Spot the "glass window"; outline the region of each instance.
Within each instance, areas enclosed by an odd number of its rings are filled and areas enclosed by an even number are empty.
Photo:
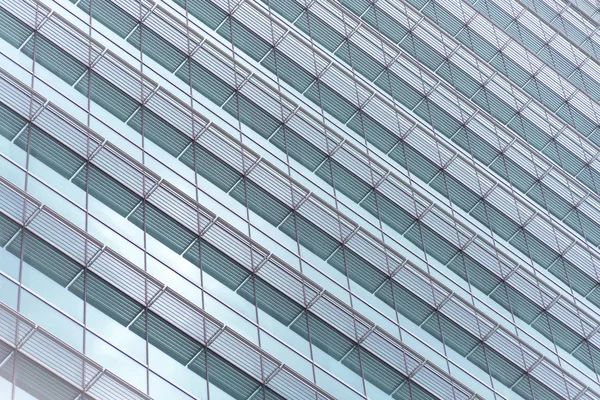
[[[231,190],[230,195],[244,205],[248,205],[249,208],[271,224],[277,226],[289,215],[292,210],[287,205],[280,201],[251,180],[247,179],[241,181]]]
[[[226,11],[215,5],[212,1],[206,0],[186,1],[188,0],[172,0],[177,4],[204,23],[210,28],[214,30],[221,24],[226,17]]]
[[[322,108],[343,123],[345,123],[355,114],[357,110],[356,106],[343,97],[336,91],[325,83],[318,81],[316,81],[304,94],[319,107],[324,107]]]
[[[408,32],[408,30],[395,19],[374,4],[361,16],[365,21],[395,43],[400,42],[405,37]]]
[[[285,82],[292,86],[295,89],[302,93],[307,89],[314,80],[314,76],[299,65],[291,58],[278,49],[275,49],[266,56],[261,63],[264,66],[270,71],[280,77]]]
[[[450,269],[466,281],[488,295],[500,284],[501,280],[495,275],[490,272],[489,269],[482,265],[477,261],[465,253],[461,252],[458,256],[453,259],[448,265],[449,269]]]
[[[271,49],[271,45],[262,38],[254,33],[235,18],[229,18],[226,22],[221,25],[217,32],[256,61],[260,61],[266,54]]]
[[[327,158],[326,154],[288,126],[278,130],[271,138],[270,141],[278,148],[283,151],[288,153],[292,157],[311,171],[314,171]]]
[[[146,26],[142,25],[141,30],[139,24],[127,39],[129,43],[156,61],[170,72],[174,72],[186,59],[185,54],[164,39],[158,34]]]
[[[437,232],[435,227],[430,227],[421,222],[418,222],[406,232],[405,237],[413,243],[417,247],[425,251],[430,255],[445,265],[458,253],[459,249],[443,237]]]
[[[425,182],[429,182],[440,170],[438,166],[422,155],[410,145],[406,143],[401,142],[388,154],[391,158],[407,169]]]
[[[447,32],[454,37],[458,33],[463,26],[464,25],[462,21],[435,1],[429,1],[426,5],[422,10],[423,13],[440,26]]]
[[[232,96],[230,100],[222,107],[235,118],[238,119],[263,137],[268,138],[274,133],[281,124],[281,122],[257,104],[251,99],[244,95],[238,92]]]
[[[385,67],[376,59],[351,41],[347,39],[339,48],[335,53],[336,55],[354,69],[360,73],[369,80],[374,81],[381,73]]]
[[[233,94],[234,90],[230,85],[214,74],[196,61],[188,59],[176,72],[176,76],[180,78],[184,83],[189,84],[191,80],[192,87],[210,100],[220,106]]]
[[[551,89],[546,85],[540,81],[537,77],[533,77],[523,88],[528,93],[536,99],[553,111],[557,111],[562,105],[565,101],[562,96],[561,96]]]
[[[39,63],[45,67],[70,85],[72,85],[83,75],[87,67],[78,60],[57,46],[43,35],[39,34],[32,37],[22,49],[23,52],[31,58],[33,58],[34,50],[35,45],[35,61]]]
[[[317,176],[326,181],[329,185],[333,186],[358,204],[366,196],[371,189],[370,185],[365,182],[356,175],[347,169],[338,162],[328,158],[315,172]]]
[[[498,52],[496,47],[491,44],[485,39],[477,33],[470,27],[466,27],[460,31],[456,38],[468,48],[475,52],[478,55],[486,61],[490,61],[496,54]]]
[[[144,393],[147,387],[146,376],[146,369],[135,361],[119,351],[94,334],[87,332],[86,341],[86,355],[104,367],[108,369]]]
[[[2,8],[0,8],[0,37],[18,49],[26,40],[34,32],[30,27]]]
[[[389,70],[385,70],[381,75],[374,83],[381,89],[390,95],[410,109],[416,107],[423,98],[423,95],[417,90],[411,86],[404,80]]]
[[[116,33],[121,37],[125,37],[133,30],[137,23],[137,21],[114,3],[109,0],[82,0],[78,3],[78,7],[88,14],[90,14],[90,3],[92,3],[92,10],[91,10],[93,17]]]
[[[402,234],[412,225],[415,219],[407,210],[405,210],[384,195],[377,191],[373,191],[361,202],[361,206],[367,210],[367,211],[387,224],[399,233]]]
[[[43,326],[46,330],[77,350],[82,352],[83,346],[83,331],[82,327],[36,297],[26,291],[22,291],[21,296],[20,313],[35,323]]]
[[[304,9],[301,4],[294,0],[261,0],[269,6],[276,12],[291,22],[295,21],[297,17],[301,14]]]
[[[86,97],[88,93],[88,84],[90,91],[90,98],[100,106],[121,120],[126,121],[137,109],[139,104],[125,93],[119,89],[113,84],[92,70],[90,75],[89,71],[74,87]]]
[[[295,25],[301,30],[311,37],[316,41],[322,45],[328,50],[334,52],[340,45],[344,39],[342,35],[325,22],[311,12],[307,11],[297,19]]]

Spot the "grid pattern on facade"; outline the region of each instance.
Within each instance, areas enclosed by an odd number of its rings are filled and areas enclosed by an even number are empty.
[[[600,261],[600,163],[600,38],[598,5],[588,1],[332,0],[295,1],[173,0],[1,0],[0,9],[0,101],[1,127],[0,244],[2,301],[70,345],[73,358],[80,352],[136,388],[122,396],[201,398],[443,398],[600,398],[600,293],[597,265]],[[24,391],[35,397],[118,396],[79,382],[7,347],[5,378],[13,396]],[[26,374],[36,373],[58,392],[38,393]]]

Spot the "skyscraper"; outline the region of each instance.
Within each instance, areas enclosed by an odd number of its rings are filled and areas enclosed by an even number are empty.
[[[14,399],[394,399],[559,399],[600,400],[600,23],[600,2],[587,0],[0,0],[0,398]]]

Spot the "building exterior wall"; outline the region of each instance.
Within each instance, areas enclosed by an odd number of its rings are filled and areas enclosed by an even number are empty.
[[[593,0],[47,0],[0,0],[0,397],[17,399],[136,398],[177,399],[600,399],[600,329],[600,5]]]

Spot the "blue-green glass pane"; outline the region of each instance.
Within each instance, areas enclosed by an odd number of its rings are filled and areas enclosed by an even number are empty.
[[[328,24],[311,12],[306,12],[297,19],[295,24],[297,27],[309,36],[322,45],[328,50],[333,52],[344,40],[343,36],[334,29]]]
[[[140,205],[129,217],[129,220],[141,229],[145,229],[145,231],[169,248],[178,254],[182,254],[196,238],[197,236],[184,227],[176,221],[151,204],[146,201],[145,207]]]
[[[249,208],[274,226],[278,226],[291,212],[291,208],[286,205],[252,181],[248,179],[239,182],[229,194],[245,206],[247,205]]]
[[[32,59],[35,46],[35,61],[38,62],[70,85],[74,84],[78,78],[82,76],[86,70],[86,66],[78,60],[57,46],[44,36],[40,34],[31,38],[21,50]]]
[[[440,340],[463,356],[467,356],[479,343],[479,340],[464,329],[457,323],[440,313],[434,313],[421,327],[439,340]]]
[[[247,278],[249,274],[248,270],[243,267],[226,254],[209,243],[203,240],[195,243],[188,249],[183,257],[199,268],[201,259],[203,272],[207,273],[219,281],[232,290],[236,290]]]
[[[365,197],[371,188],[372,187],[362,180],[335,160],[327,160],[315,173],[329,184],[333,186],[354,201],[359,202]]]
[[[573,209],[563,221],[569,226],[584,237],[584,238],[595,246],[600,246],[600,228],[599,221],[596,221],[577,209]]]
[[[448,137],[450,137],[461,128],[462,124],[442,107],[427,98],[427,99],[419,104],[414,111],[418,115],[426,121],[431,124],[434,129],[439,132]]]
[[[452,140],[474,157],[486,165],[488,165],[494,161],[500,153],[494,147],[484,140],[478,135],[468,128],[461,128],[452,138]]]
[[[499,285],[501,281],[497,276],[493,274],[484,266],[468,255],[460,252],[448,265],[449,269],[454,272],[466,281],[488,295]]]
[[[544,313],[534,322],[532,326],[549,340],[557,344],[561,348],[571,353],[582,343],[583,338],[577,334],[557,318],[549,313]]]
[[[515,38],[518,42],[522,44],[528,49],[535,53],[536,53],[546,44],[539,36],[534,34],[530,29],[519,22],[515,21],[514,23],[509,26],[506,30],[509,34]]]
[[[235,94],[223,107],[223,109],[255,131],[263,137],[266,138],[270,137],[281,124],[280,121],[267,112],[254,102],[247,97],[241,94]]]
[[[158,34],[151,29],[145,26],[142,26],[142,30],[138,25],[128,38],[128,42],[171,72],[173,72],[184,62],[186,58],[185,54],[164,39]]]
[[[279,229],[292,238],[299,241],[302,245],[315,254],[323,259],[327,259],[339,246],[339,242],[330,236],[318,227],[301,215],[297,213],[292,213],[281,225]]]
[[[507,157],[500,155],[490,166],[491,169],[517,188],[525,193],[536,183],[537,179],[526,170]]]
[[[336,55],[350,66],[361,74],[366,78],[371,81],[375,80],[385,68],[380,62],[363,50],[351,41],[345,41],[335,53]]]
[[[23,259],[23,261],[30,265],[65,288],[81,271],[82,267],[72,259],[32,233],[26,232],[24,238],[22,233],[15,237],[8,246],[7,250],[15,256]]]
[[[395,43],[400,42],[405,37],[408,32],[408,30],[395,19],[378,7],[373,5],[363,14],[362,19],[378,31]]]
[[[422,10],[423,14],[424,14],[441,27],[452,36],[456,35],[464,25],[463,22],[435,1],[430,1]]]
[[[378,298],[383,301],[391,307],[395,309],[407,318],[419,326],[434,312],[434,308],[424,301],[414,293],[407,288],[398,284],[399,283],[387,281],[375,294]]]
[[[496,54],[497,50],[494,46],[481,36],[469,27],[465,27],[456,37],[458,40],[486,61],[490,61]]]
[[[227,192],[240,180],[241,174],[214,154],[198,144],[193,147],[189,147],[180,157],[180,161],[189,167],[224,191]]]
[[[531,77],[530,73],[516,62],[507,56],[500,52],[490,63],[502,73],[519,86],[521,87],[527,83]]]
[[[213,385],[219,388],[232,398],[236,400],[242,400],[249,399],[252,395],[256,393],[260,386],[260,383],[256,381],[243,371],[209,349],[207,353],[195,358],[187,367],[202,377],[206,377],[208,372],[208,381]],[[235,385],[231,384],[235,381]]]
[[[190,66],[188,59],[178,70],[176,75],[187,84],[191,83],[192,87],[199,92],[215,103],[220,106],[233,94],[234,90],[230,85],[215,75],[210,71],[195,61],[192,61]]]
[[[124,326],[128,326],[143,309],[141,305],[135,302],[125,294],[109,284],[101,278],[92,273],[87,273],[86,276],[81,275],[69,286],[69,290],[82,299]]]
[[[291,329],[307,340],[311,340],[312,344],[316,346],[338,361],[342,359],[355,345],[353,341],[345,337],[335,330],[329,325],[319,318],[309,313],[308,318],[310,326],[310,330],[308,330],[305,318],[300,317],[295,323],[291,325]]]
[[[531,198],[554,215],[560,219],[562,219],[570,212],[572,208],[570,204],[555,192],[546,186],[540,183],[536,183],[526,195]]]
[[[375,292],[385,281],[386,277],[383,273],[353,251],[348,248],[342,247],[327,261],[331,265],[344,275],[348,276],[352,280],[371,293]]]
[[[342,363],[357,374],[359,376],[363,375],[365,379],[373,384],[382,391],[388,395],[394,392],[406,379],[396,370],[384,363],[368,351],[363,348],[355,348],[343,359]]]
[[[172,0],[177,4],[186,10],[192,15],[208,26],[210,28],[214,30],[223,22],[227,15],[225,11],[217,6],[212,1],[206,0],[196,0],[192,1],[186,0]]]
[[[138,133],[143,134],[144,138],[150,140],[166,151],[172,156],[177,157],[189,144],[192,141],[186,136],[152,111],[146,108],[138,110],[132,118],[128,121],[128,125],[135,129]]]
[[[581,159],[568,149],[557,141],[553,140],[543,149],[543,153],[545,154],[558,165],[562,167],[566,171],[573,175],[577,175],[585,166],[585,164]]]
[[[497,25],[503,29],[510,25],[513,20],[512,16],[506,12],[492,1],[482,0],[474,3],[474,7],[487,17]]]
[[[52,373],[44,366],[19,352],[19,356],[10,359],[0,367],[0,376],[10,383],[14,382],[15,386],[21,389],[32,397],[27,396],[26,398],[32,398],[43,400],[52,400],[77,398],[80,394],[78,389],[67,381]],[[19,397],[25,397],[22,392],[17,391]]]
[[[291,22],[295,21],[297,17],[301,14],[304,9],[301,4],[294,0],[261,0],[269,6],[273,10],[282,16],[286,19]]]
[[[559,109],[562,105],[564,103],[564,99],[546,85],[536,78],[534,77],[524,86],[524,90],[550,109],[550,110],[555,111]]]
[[[388,155],[394,160],[427,183],[439,172],[440,168],[428,159],[424,157],[410,145],[400,142]]]
[[[563,258],[559,258],[549,269],[549,271],[567,285],[567,287],[572,287],[577,292],[584,296],[588,295],[597,285],[596,279],[589,276],[583,273],[580,268]]]
[[[413,109],[424,97],[415,89],[391,71],[386,70],[374,83],[381,89],[393,97],[408,108]]]
[[[509,242],[524,254],[530,257],[544,268],[549,268],[552,263],[557,259],[559,255],[555,251],[529,232],[520,230]]]
[[[263,39],[254,33],[234,18],[229,18],[225,23],[221,25],[217,32],[226,39],[233,43],[236,47],[240,49],[257,61],[261,60],[267,52],[271,49],[271,45]]]
[[[435,229],[435,227],[430,227],[421,222],[414,225],[406,232],[405,237],[409,240],[416,246],[442,263],[446,264],[458,253],[459,249],[439,234]]]
[[[108,0],[81,0],[77,6],[90,15],[90,3],[92,6],[91,13],[94,18],[106,26],[121,37],[126,37],[132,30],[137,25],[137,21],[114,3]]]
[[[509,104],[491,91],[486,88],[482,88],[478,93],[473,96],[473,101],[483,109],[488,112],[505,125],[507,123],[515,116],[516,112],[514,104]]]
[[[277,130],[276,134],[271,137],[270,141],[281,150],[288,153],[290,157],[296,160],[311,171],[313,171],[326,159],[326,154],[316,147],[303,137],[290,128],[288,127]]]
[[[0,103],[0,135],[11,141],[26,125],[28,121],[24,118],[2,103]]]
[[[88,97],[88,85],[90,90],[90,98],[99,105],[124,122],[135,112],[140,104],[113,84],[92,70],[91,75],[87,74],[79,81],[75,87],[79,91],[85,96]]]
[[[248,279],[237,291],[238,294],[246,299],[252,304],[256,304],[262,310],[282,323],[283,325],[288,326],[299,316],[302,311],[302,307],[298,304],[294,302],[277,288],[272,286],[259,277],[255,277],[252,279]]]
[[[304,92],[314,80],[314,76],[300,66],[288,56],[278,50],[274,50],[267,55],[261,63],[264,66],[273,73],[279,76],[284,81],[300,92]]]
[[[481,87],[480,83],[474,78],[450,61],[445,61],[436,72],[437,74],[467,97],[472,97]]]
[[[347,126],[362,137],[366,137],[367,141],[385,153],[388,153],[399,140],[398,136],[386,128],[373,118],[360,110],[348,123]]]
[[[131,325],[130,329],[144,339],[148,338],[148,342],[183,365],[186,365],[203,350],[203,346],[188,335],[155,313],[151,312],[145,312]]]
[[[339,94],[332,88],[325,84],[317,80],[305,93],[305,96],[314,102],[318,107],[322,106],[325,111],[326,111],[343,123],[345,123],[355,114],[357,110],[356,106],[351,103]]]
[[[429,183],[433,188],[451,200],[455,204],[464,210],[468,212],[480,201],[481,197],[463,184],[459,180],[447,173],[440,173]]]
[[[409,33],[400,44],[400,47],[431,69],[435,71],[445,59],[443,55],[439,53],[422,39],[413,33]]]
[[[514,221],[508,217],[493,205],[487,201],[482,201],[469,213],[480,222],[502,238],[506,240],[510,239],[519,229],[519,225]]]
[[[73,179],[73,183],[103,203],[125,218],[140,203],[141,197],[95,166],[91,165],[87,168],[82,169]]]
[[[488,369],[493,377],[508,387],[512,387],[524,374],[521,368],[515,365],[497,351],[489,346],[482,344],[467,357],[472,362],[486,372]]]
[[[15,143],[22,149],[29,152],[32,156],[38,159],[67,179],[71,178],[84,162],[83,158],[73,152],[61,143],[34,125],[27,128],[15,139]]]
[[[342,5],[353,12],[358,15],[362,15],[367,8],[371,5],[371,1],[369,0],[341,0]]]
[[[506,309],[512,312],[519,318],[529,324],[531,324],[542,311],[541,307],[532,302],[526,297],[510,286],[502,282],[492,293],[490,297]]]
[[[568,123],[581,133],[586,136],[590,135],[597,129],[598,125],[593,121],[576,108],[566,101],[563,106],[557,111],[558,116]]]
[[[20,47],[34,31],[27,25],[11,14],[0,7],[0,37],[15,47]]]
[[[402,234],[414,223],[415,219],[410,213],[400,207],[395,203],[380,193],[375,191],[370,193],[361,203],[360,205],[377,218],[379,218],[399,233]]]

